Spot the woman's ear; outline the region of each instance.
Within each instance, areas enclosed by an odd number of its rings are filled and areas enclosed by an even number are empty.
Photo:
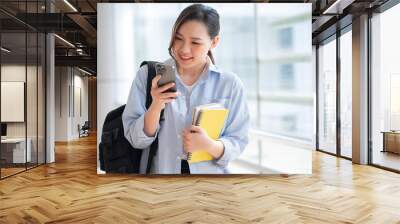
[[[218,35],[214,37],[211,41],[211,49],[214,49],[218,44],[220,39],[220,35]]]

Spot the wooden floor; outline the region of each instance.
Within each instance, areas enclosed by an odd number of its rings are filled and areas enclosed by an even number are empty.
[[[67,144],[56,144],[56,163],[36,168],[0,181],[0,223],[172,223],[344,223],[400,223],[400,175],[369,166],[353,165],[348,161],[318,152],[314,153],[313,175],[273,176],[240,175],[230,176],[197,176],[183,177],[173,176],[153,177],[121,176],[97,176],[96,171],[96,145],[94,136]]]
[[[5,177],[13,175],[17,173],[22,172],[28,169],[31,169],[37,166],[36,162],[35,164],[31,163],[27,163],[26,167],[25,168],[25,164],[11,165],[8,167],[4,168],[0,168],[1,170],[0,169],[1,174],[1,178],[5,178]],[[11,167],[14,166],[16,167]]]
[[[16,168],[0,168],[1,170],[1,178],[2,178],[18,173],[26,170],[26,168],[25,167],[21,168],[22,167],[18,167]]]
[[[400,154],[398,154],[390,152],[383,152],[379,150],[377,150],[373,152],[373,163],[379,165],[386,167],[388,167],[396,170],[400,170]]]

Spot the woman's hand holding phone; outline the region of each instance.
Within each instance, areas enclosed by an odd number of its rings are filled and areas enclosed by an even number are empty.
[[[148,110],[145,114],[144,121],[144,131],[147,136],[155,136],[156,131],[157,129],[157,125],[159,122],[161,111],[165,108],[165,104],[173,101],[181,93],[177,92],[167,92],[165,91],[176,85],[174,83],[168,83],[162,86],[158,87],[158,82],[162,75],[157,75],[152,81],[151,93],[152,99],[152,103]]]
[[[162,86],[158,86],[158,82],[161,78],[161,75],[156,75],[153,79],[152,81],[151,94],[153,100],[151,106],[152,107],[160,111],[165,108],[165,104],[169,103],[176,99],[180,94],[179,92],[167,92],[168,89],[175,86],[175,83],[171,82],[166,84]]]

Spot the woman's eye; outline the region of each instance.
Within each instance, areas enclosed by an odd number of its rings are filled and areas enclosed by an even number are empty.
[[[174,38],[177,40],[183,40],[181,38],[177,37]]]
[[[202,43],[193,42],[192,43],[196,45],[200,45]]]

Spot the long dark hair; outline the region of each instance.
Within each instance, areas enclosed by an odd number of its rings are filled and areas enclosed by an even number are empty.
[[[177,32],[181,26],[183,24],[188,21],[192,21],[192,20],[196,21],[201,22],[206,26],[209,35],[211,39],[212,39],[218,35],[220,30],[219,16],[218,12],[214,9],[208,6],[201,4],[192,4],[184,9],[180,14],[177,19],[174,25],[168,50],[170,55],[174,57],[172,53],[172,47]],[[215,64],[215,60],[210,49],[207,54],[210,58],[213,64]]]

